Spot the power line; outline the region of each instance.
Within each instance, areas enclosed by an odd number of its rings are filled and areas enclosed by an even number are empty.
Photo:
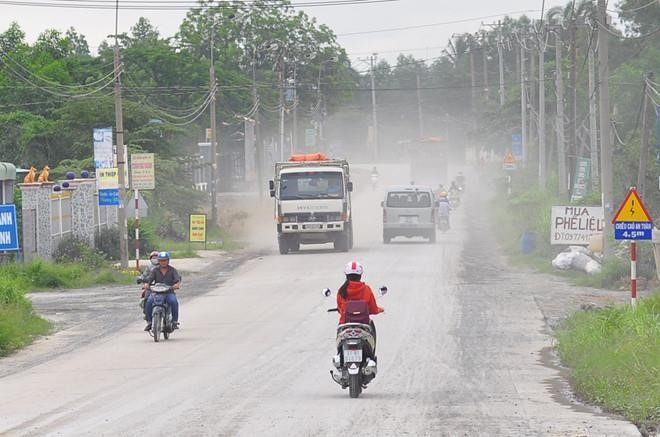
[[[537,10],[523,10],[517,11],[484,16],[461,19],[443,22],[415,25],[400,27],[389,28],[343,33],[337,34],[337,37],[369,34],[416,29],[447,25],[464,23],[486,19],[494,18],[516,14],[520,14],[537,12]]]
[[[639,11],[644,9],[655,4],[657,4],[657,0],[651,0],[646,4],[636,8],[628,9],[623,10],[625,9],[614,10],[608,9],[609,12],[618,13],[630,13]]]
[[[41,1],[5,0],[0,0],[0,5],[74,9],[120,10],[169,11],[197,9],[208,9],[216,7],[214,4],[202,4],[186,0],[167,2],[160,1],[156,2],[151,2],[147,0],[132,2],[125,0],[118,7],[115,2],[110,0],[63,0],[57,0],[50,2]],[[309,7],[338,6],[346,6],[387,3],[397,2],[400,0],[330,0],[319,2],[310,2],[312,1],[294,3],[280,2],[266,6],[271,8],[291,6],[292,8]],[[240,4],[251,6],[264,6],[257,1],[251,2],[245,1]],[[231,6],[230,2],[224,5]]]

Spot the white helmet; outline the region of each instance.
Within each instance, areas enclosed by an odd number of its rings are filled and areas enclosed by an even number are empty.
[[[351,274],[356,275],[362,275],[364,270],[362,265],[358,262],[356,261],[352,261],[348,263],[347,263],[343,272],[347,275]]]

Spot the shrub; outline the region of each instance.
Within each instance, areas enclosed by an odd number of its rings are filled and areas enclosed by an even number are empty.
[[[157,249],[157,243],[159,238],[156,234],[155,228],[151,221],[142,219],[140,221],[140,238],[141,254],[145,254]],[[128,229],[129,249],[135,248],[135,221],[131,220],[128,224]]]
[[[101,253],[110,260],[117,260],[120,258],[119,243],[119,233],[118,228],[108,228],[96,232],[95,237],[95,242],[96,250]]]
[[[58,263],[72,263],[81,264],[88,267],[100,267],[105,263],[106,259],[102,253],[94,251],[88,244],[88,243],[72,236],[69,236],[62,239],[59,243],[53,255],[54,260]]]

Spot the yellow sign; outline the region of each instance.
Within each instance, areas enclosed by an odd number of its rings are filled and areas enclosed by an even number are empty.
[[[71,198],[71,193],[68,191],[62,191],[58,192],[52,192],[50,196],[51,200],[62,200]]]
[[[117,168],[97,168],[96,171],[97,181],[97,185],[98,189],[118,189],[119,185],[118,177],[119,173]]]
[[[505,156],[503,164],[503,169],[506,170],[516,170],[517,168],[517,163],[515,158],[511,151],[509,150]]]
[[[153,190],[155,187],[155,178],[154,157],[154,153],[138,153],[134,154],[131,154],[131,181],[132,189],[147,190]]]
[[[206,214],[190,214],[189,219],[189,242],[206,242]]]
[[[651,222],[653,221],[645,206],[634,187],[629,190],[629,191],[627,196],[621,205],[618,211],[614,217],[613,222]]]

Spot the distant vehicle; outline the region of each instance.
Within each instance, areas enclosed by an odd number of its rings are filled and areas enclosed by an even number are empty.
[[[408,148],[410,163],[410,178],[417,183],[435,186],[449,179],[448,170],[449,154],[446,139],[438,137],[426,137],[410,143]]]
[[[353,234],[351,196],[353,185],[350,179],[350,171],[348,161],[339,159],[331,159],[322,154],[293,155],[288,162],[275,163],[275,179],[269,182],[270,195],[275,199],[275,209],[279,250],[280,254],[299,251],[301,244],[316,244],[333,243],[335,249],[345,252],[353,248]]]
[[[411,238],[417,236],[427,238],[433,244],[436,240],[436,203],[432,189],[428,186],[409,185],[405,186],[392,186],[387,188],[385,198],[381,204],[383,208],[383,242],[388,245],[393,238],[400,236]]]

